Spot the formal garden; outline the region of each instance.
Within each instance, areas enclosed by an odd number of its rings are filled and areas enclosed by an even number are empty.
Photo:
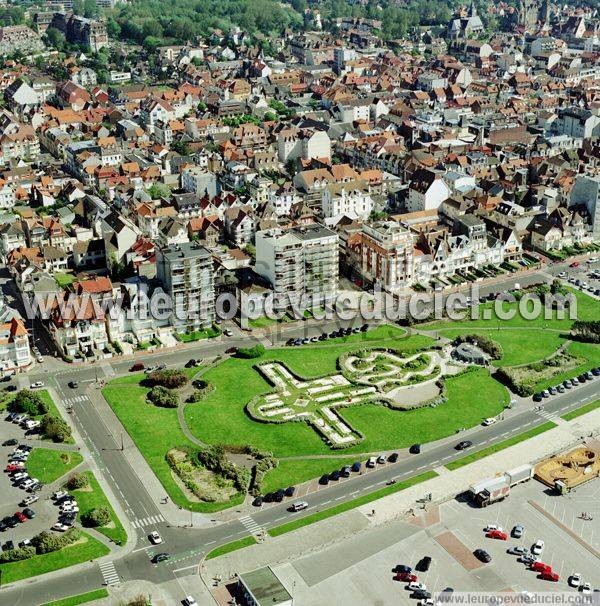
[[[511,400],[504,371],[514,372],[531,392],[600,365],[598,346],[570,334],[573,321],[556,316],[531,320],[518,316],[504,322],[497,317],[490,302],[479,305],[480,312],[489,309],[489,320],[482,312],[477,320],[426,322],[409,329],[383,324],[369,331],[301,346],[266,349],[259,346],[204,363],[201,367],[174,372],[182,378],[176,388],[139,373],[114,379],[106,385],[103,394],[174,501],[191,510],[209,512],[240,504],[248,493],[256,494],[306,481],[370,453],[407,448],[414,443],[427,443],[453,435],[461,428],[479,425],[484,418],[498,416]],[[487,356],[485,366],[468,366],[451,359],[449,348],[467,341]],[[576,291],[578,317],[585,324],[597,315],[598,301]],[[433,386],[433,398],[426,389]]]

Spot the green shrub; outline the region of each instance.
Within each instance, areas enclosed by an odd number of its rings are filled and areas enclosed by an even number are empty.
[[[35,547],[29,546],[25,546],[25,547],[3,551],[0,555],[0,563],[4,563],[11,562],[28,559],[36,555],[36,551]]]
[[[32,546],[34,547],[37,554],[45,554],[57,551],[78,540],[81,536],[81,532],[75,528],[71,528],[61,536],[47,531],[43,531],[31,539]]]
[[[264,354],[266,350],[264,346],[260,343],[250,348],[239,348],[237,351],[236,356],[242,358],[250,359],[251,358],[256,358],[260,357]]]
[[[24,389],[18,392],[12,402],[8,405],[8,409],[13,412],[18,412],[25,413],[31,416],[36,416],[44,414],[48,412],[48,406],[37,393]]]
[[[54,442],[61,443],[71,440],[71,428],[64,420],[58,417],[50,415],[45,415],[42,419],[40,426],[40,430],[43,435]]]
[[[93,509],[82,516],[82,521],[85,526],[94,527],[106,526],[110,523],[111,519],[111,515],[109,510],[106,506]]]
[[[152,387],[157,386],[161,386],[168,389],[174,389],[182,387],[188,382],[188,376],[180,370],[158,370],[149,374],[143,381],[144,385]]]
[[[67,490],[73,490],[85,488],[89,485],[89,479],[86,473],[79,473],[73,475],[67,480],[66,484]]]
[[[177,408],[179,404],[179,396],[174,392],[162,386],[155,386],[147,393],[147,399],[156,406],[167,408]]]

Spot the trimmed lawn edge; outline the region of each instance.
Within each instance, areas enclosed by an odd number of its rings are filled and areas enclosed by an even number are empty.
[[[518,434],[478,451],[464,457],[460,458],[445,465],[448,470],[454,470],[491,455],[523,441],[529,439],[556,427],[555,423],[549,421],[545,423],[529,430]]]
[[[287,523],[268,530],[268,534],[273,537],[279,536],[317,522],[345,512],[365,504],[389,495],[438,476],[435,471],[431,470],[415,476],[414,476],[357,498],[324,510]]]
[[[212,550],[206,555],[205,560],[213,559],[226,554],[252,545],[257,544],[257,542],[254,536],[247,536],[242,538],[223,545]]]
[[[96,600],[108,597],[109,594],[106,588],[99,589],[84,593],[67,597],[43,604],[42,606],[74,606]]]
[[[600,407],[600,399],[582,406],[575,409],[562,415],[561,418],[566,421],[569,421],[594,410]]]

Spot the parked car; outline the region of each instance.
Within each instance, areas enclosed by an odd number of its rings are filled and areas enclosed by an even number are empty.
[[[409,449],[409,452],[412,454],[420,454],[421,450],[421,445],[416,443],[412,445],[411,445]]]
[[[40,388],[44,386],[44,382],[39,380],[32,383],[31,382],[30,388]]]
[[[76,381],[70,381],[68,384],[70,388],[74,389],[78,388],[78,382]]]
[[[426,572],[429,570],[432,560],[433,559],[429,556],[424,556],[418,563],[416,566],[416,569],[422,572]]]
[[[531,553],[535,555],[541,555],[544,549],[545,545],[544,541],[540,539],[539,539],[532,545],[531,549]]]
[[[142,362],[135,362],[130,368],[130,372],[139,372],[144,370],[146,365]]]
[[[340,478],[340,472],[336,470],[334,470],[334,471],[330,473],[329,478],[330,480],[334,481],[338,481]]]
[[[582,584],[579,589],[583,594],[591,594],[592,592],[591,588],[591,584],[588,582],[586,582]]]
[[[352,471],[350,466],[344,466],[340,471],[341,476],[344,477],[350,477]]]
[[[525,554],[528,553],[528,549],[522,546],[513,546],[507,549],[507,553],[514,555],[518,555],[520,556]]]
[[[263,503],[263,498],[260,496],[258,496],[253,500],[252,505],[256,507],[261,507]]]
[[[14,438],[11,438],[6,440],[1,444],[4,446],[13,446],[18,444],[18,440]],[[9,420],[8,417],[7,420]]]
[[[418,579],[417,575],[411,573],[403,572],[398,572],[396,575],[395,580],[397,581],[410,583],[412,582],[416,582]]]
[[[558,573],[551,571],[549,572],[544,572],[539,575],[538,575],[541,580],[545,580],[553,582],[557,582],[561,579]]]
[[[573,573],[568,579],[568,585],[572,587],[577,588],[580,586],[582,580],[581,578],[581,574],[579,573]]]
[[[418,581],[412,582],[407,585],[407,589],[411,591],[424,590],[428,589],[427,588],[427,587],[424,583]]]
[[[19,511],[15,512],[14,516],[19,522],[23,523],[27,521],[29,519],[28,518],[23,512]]]
[[[327,474],[325,474],[320,477],[319,482],[320,485],[328,485],[329,481],[329,475]]]
[[[503,527],[496,524],[489,524],[485,527],[484,528],[484,532],[488,533],[492,531],[497,531],[495,530],[503,531]]]
[[[504,541],[508,540],[508,536],[505,532],[498,530],[493,530],[486,534],[487,539],[488,538],[500,540],[504,540]]]
[[[493,417],[491,417],[483,420],[482,425],[485,426],[490,426],[497,422],[496,421],[497,419]]]
[[[362,466],[361,462],[357,461],[352,464],[351,468],[353,472],[358,472],[360,471]]]
[[[491,562],[492,558],[488,552],[482,549],[477,549],[473,552],[476,558],[485,563],[487,563]]]
[[[398,458],[398,454],[399,453],[395,452],[391,454],[390,454],[388,458],[388,462],[393,463],[397,462]]]
[[[191,596],[186,596],[182,601],[183,606],[197,606],[197,603],[195,599]]]
[[[398,564],[394,569],[394,572],[399,573],[411,573],[413,568],[407,565]]]
[[[31,495],[26,497],[21,501],[20,505],[24,507],[25,507],[39,500],[39,497],[36,495]]]
[[[51,529],[60,532],[64,532],[68,530],[69,526],[65,524],[58,522],[51,527]]]
[[[377,458],[377,463],[381,464],[385,464],[387,459],[385,454],[380,454]]]
[[[29,519],[31,519],[35,518],[36,514],[35,511],[28,507],[27,507],[22,510],[22,514],[23,514]]]
[[[292,497],[295,493],[296,488],[294,486],[290,486],[286,488],[284,492],[286,497]]]
[[[522,538],[525,532],[525,528],[522,524],[518,524],[513,527],[511,534],[514,538]]]
[[[550,572],[552,571],[552,567],[548,564],[545,563],[541,561],[538,561],[531,564],[531,569],[532,571],[545,573],[543,572]]]

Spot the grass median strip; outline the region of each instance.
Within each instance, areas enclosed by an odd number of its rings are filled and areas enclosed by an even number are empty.
[[[568,421],[578,417],[594,410],[600,407],[600,400],[596,400],[580,407],[565,414],[561,416],[562,419]]]
[[[108,597],[108,591],[104,588],[103,588],[77,595],[72,596],[43,604],[42,606],[75,606]]]
[[[525,432],[521,433],[466,456],[446,464],[445,467],[450,470],[454,470],[503,450],[509,447],[538,435],[556,427],[555,423],[549,421],[541,425],[533,428]]]
[[[254,536],[247,536],[232,542],[228,543],[216,548],[207,554],[205,559],[208,560],[221,556],[246,547],[256,544],[257,542]]]
[[[273,528],[268,531],[269,535],[274,537],[291,532],[300,528],[334,516],[381,498],[438,476],[437,472],[429,471],[385,487],[357,498],[326,509]]]

